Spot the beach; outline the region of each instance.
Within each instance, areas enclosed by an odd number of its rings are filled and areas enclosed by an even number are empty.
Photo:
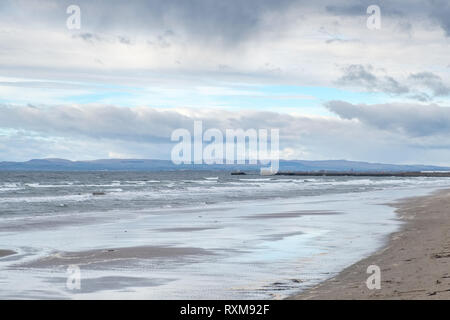
[[[194,172],[112,173],[95,172],[89,173],[2,173],[4,182],[0,184],[0,244],[0,299],[284,299],[294,296],[339,275],[341,271],[385,247],[391,234],[397,235],[411,218],[409,208],[421,208],[425,205],[416,199],[398,202],[408,197],[427,197],[437,190],[450,189],[450,182],[444,177],[287,177],[233,176],[228,173]],[[81,287],[75,291],[66,285],[71,270],[80,270]],[[434,245],[436,260],[445,260],[445,250]],[[371,261],[382,268],[382,280],[389,280],[385,274],[387,263]],[[368,276],[364,265],[360,275],[363,285]],[[434,291],[445,291],[445,277]],[[416,257],[405,251],[404,260]],[[435,208],[445,208],[446,204],[438,203]],[[403,246],[408,249],[410,239]],[[331,283],[331,289],[340,288]]]
[[[404,224],[401,230],[392,234],[387,245],[370,256],[345,269],[336,276],[318,285],[290,298],[291,299],[317,299],[321,300],[340,299],[450,299],[450,190],[441,190],[429,196],[418,197],[406,199],[393,204],[397,209],[397,214]],[[369,290],[366,285],[366,280],[371,275],[366,272],[369,265],[379,266],[381,271],[381,288]]]

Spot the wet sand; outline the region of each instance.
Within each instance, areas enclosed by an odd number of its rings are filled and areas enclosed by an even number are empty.
[[[335,277],[297,295],[291,297],[288,299],[316,299],[320,300],[339,299],[450,299],[450,190],[443,190],[429,196],[406,199],[395,204],[398,217],[405,223],[401,231],[392,234],[386,246],[371,256],[347,268]],[[376,265],[380,267],[381,273],[381,289],[369,290],[366,285],[366,280],[371,275],[366,272],[369,265]]]
[[[325,210],[319,210],[321,211],[313,210],[302,210],[298,211],[284,212],[280,212],[265,214],[261,214],[249,215],[242,218],[249,219],[268,219],[289,218],[294,218],[304,216],[317,215],[315,216],[322,215],[331,215],[342,214],[341,212]]]
[[[191,256],[198,256],[215,254],[207,250],[201,248],[187,247],[144,246],[143,246],[141,247],[111,248],[76,252],[58,252],[44,258],[21,264],[20,267],[41,268],[49,268],[61,266],[76,265],[110,264],[116,262],[122,263],[128,260],[144,260],[162,258],[175,258]]]
[[[0,249],[0,258],[15,254],[17,252],[10,250],[4,250]]]

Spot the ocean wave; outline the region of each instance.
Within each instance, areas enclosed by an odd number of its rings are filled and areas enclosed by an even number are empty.
[[[58,202],[62,203],[67,202],[76,202],[85,201],[93,197],[92,194],[77,194],[73,195],[49,196],[42,196],[20,197],[8,197],[0,198],[0,203],[49,203]]]

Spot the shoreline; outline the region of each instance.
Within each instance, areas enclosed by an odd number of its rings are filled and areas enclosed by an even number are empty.
[[[1,242],[5,245],[0,251],[15,250],[21,254],[0,259],[9,271],[4,278],[10,289],[1,293],[0,297],[35,297],[32,290],[38,286],[24,288],[18,285],[26,279],[37,280],[43,279],[39,286],[40,293],[49,298],[72,297],[90,299],[110,297],[121,298],[177,298],[204,299],[205,287],[213,299],[246,299],[249,294],[262,299],[364,299],[358,294],[345,289],[345,285],[357,283],[363,285],[369,276],[366,272],[367,265],[378,264],[382,269],[382,289],[393,280],[385,277],[386,267],[382,262],[370,261],[359,270],[359,279],[344,279],[337,286],[333,281],[325,294],[317,289],[324,281],[339,274],[345,268],[367,257],[372,258],[374,252],[387,246],[389,238],[400,233],[413,217],[408,213],[410,209],[422,208],[426,205],[416,199],[435,199],[439,188],[408,188],[392,191],[386,189],[369,191],[359,195],[362,200],[354,199],[354,193],[325,195],[314,198],[278,199],[255,204],[253,200],[234,208],[228,206],[225,214],[221,204],[200,212],[190,208],[183,210],[169,208],[170,216],[165,211],[150,215],[132,214],[115,219],[121,211],[114,211],[117,215],[106,213],[113,222],[105,224],[102,216],[96,216],[95,224],[88,223],[81,230],[80,223],[66,225],[52,222],[48,217],[35,220],[30,228],[24,222],[13,220],[14,226],[22,224],[23,232],[18,231],[10,234],[18,235]],[[268,268],[259,268],[260,274],[256,276],[244,266],[241,270],[228,262],[239,260],[242,264],[255,261],[254,247],[240,240],[255,240],[268,245],[267,251],[257,253],[271,262]],[[67,269],[71,265],[75,265],[92,276],[83,278],[83,291],[75,292],[65,290]],[[52,240],[63,245],[47,249],[42,244],[50,229],[40,228],[45,223],[51,223]],[[268,284],[261,289],[242,285],[242,281],[231,279],[235,273],[242,274],[246,285],[250,281],[263,281]],[[198,271],[211,272],[208,279],[213,279],[214,283],[201,286],[196,285]],[[314,239],[301,242],[305,234],[313,228],[327,231],[319,235],[320,244]],[[205,245],[204,239],[209,238],[219,239],[224,236],[233,242],[217,242],[213,245]],[[437,208],[450,208],[450,188],[443,197],[447,204],[438,203]],[[246,236],[235,241],[236,223],[245,231]],[[278,249],[289,250],[286,256],[269,256]],[[319,254],[317,260],[309,260],[311,253],[303,247],[312,249]],[[430,293],[446,290],[446,278],[439,278],[443,285]],[[282,280],[270,267],[285,270]],[[80,233],[90,242],[76,243]],[[212,272],[210,266],[224,262],[216,272]],[[33,250],[26,250],[29,243],[36,244]],[[143,234],[150,235],[149,240],[141,241]],[[184,292],[180,288],[189,288],[189,297]],[[9,224],[4,224],[5,230],[12,230]],[[294,268],[300,260],[302,269]],[[304,272],[309,278],[303,277],[298,272]],[[342,292],[348,293],[348,297],[341,297]],[[174,281],[179,281],[181,285],[173,285]]]
[[[407,299],[450,299],[450,189],[436,191],[430,195],[404,199],[392,204],[396,209],[397,218],[405,223],[400,230],[391,234],[385,246],[368,257],[342,270],[338,275],[288,298],[290,300],[363,300],[392,299],[396,300]],[[379,266],[381,271],[381,288],[369,290],[366,285],[366,280],[371,274],[366,272],[369,265]]]

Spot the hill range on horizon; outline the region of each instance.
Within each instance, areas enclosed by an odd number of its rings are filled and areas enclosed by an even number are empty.
[[[185,164],[177,165],[169,160],[147,159],[106,159],[79,161],[74,161],[63,159],[45,158],[47,159],[32,159],[24,162],[4,161],[0,161],[0,171],[162,171],[195,170],[227,171],[240,170],[256,171],[264,166],[245,164],[246,165],[234,164],[235,165],[221,164],[208,165],[206,164]],[[280,171],[312,172],[315,171],[334,171],[375,172],[407,172],[430,171],[450,171],[450,167],[418,164],[410,165],[404,165],[342,160],[280,160]]]

